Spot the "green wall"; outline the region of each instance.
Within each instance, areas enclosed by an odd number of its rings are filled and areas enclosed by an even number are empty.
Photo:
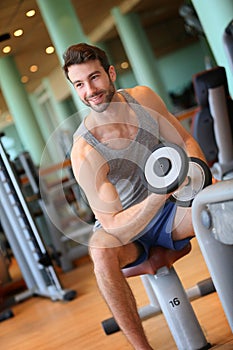
[[[160,69],[161,74],[163,78],[165,85],[168,91],[176,92],[185,87],[188,83],[192,81],[192,76],[197,73],[205,69],[205,55],[201,46],[200,43],[196,43],[185,48],[163,57],[158,62]]]
[[[167,91],[172,92],[179,92],[189,84],[192,80],[192,76],[197,73],[205,69],[205,56],[209,54],[208,50],[207,50],[200,41],[196,43],[165,56],[164,56],[157,60],[157,64],[159,65],[159,70],[165,84]],[[127,72],[118,76],[118,83],[121,88],[132,87],[136,85],[136,81],[132,71],[127,71]]]

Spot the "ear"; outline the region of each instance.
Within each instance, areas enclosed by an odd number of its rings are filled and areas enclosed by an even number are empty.
[[[111,65],[109,68],[109,72],[108,70],[109,74],[109,76],[112,82],[114,82],[116,79],[116,72],[114,66]]]

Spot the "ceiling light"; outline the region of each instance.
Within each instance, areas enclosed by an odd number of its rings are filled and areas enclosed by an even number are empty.
[[[28,11],[27,10],[26,15],[28,17],[33,17],[35,15],[36,11],[33,9],[32,9]]]
[[[34,73],[34,72],[38,71],[38,66],[37,65],[34,65],[30,66],[30,71]]]
[[[22,84],[23,83],[27,83],[29,79],[28,76],[22,76],[21,79]]]
[[[2,50],[2,52],[6,54],[10,52],[11,51],[11,47],[9,46],[5,46]]]
[[[23,34],[23,30],[22,29],[18,29],[14,31],[14,36],[17,37],[21,36]]]
[[[47,54],[51,54],[54,53],[55,50],[53,46],[48,46],[45,50]]]
[[[122,62],[121,65],[122,70],[123,69],[127,69],[129,67],[129,63],[125,61],[126,62]]]

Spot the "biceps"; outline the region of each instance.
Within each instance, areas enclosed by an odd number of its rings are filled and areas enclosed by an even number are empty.
[[[105,160],[93,151],[91,152],[82,160],[77,161],[77,157],[73,159],[73,168],[75,176],[79,184],[82,188],[94,213],[98,217],[104,217],[113,215],[122,210],[122,206],[117,192],[115,188],[109,181],[107,175],[109,171],[108,165],[107,165]]]
[[[90,205],[93,211],[99,220],[102,221],[105,216],[112,216],[123,209],[117,192],[115,188],[112,184],[105,180],[101,185],[90,183],[83,187],[83,189],[86,195]]]
[[[183,127],[178,120],[174,119],[176,118],[172,116],[167,118],[163,117],[159,117],[159,125],[161,136],[163,136],[167,141],[175,143],[185,148],[185,143],[188,137],[189,136],[187,132]]]

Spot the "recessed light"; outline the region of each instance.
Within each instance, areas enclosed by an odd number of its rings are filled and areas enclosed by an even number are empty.
[[[22,29],[18,29],[14,31],[14,35],[15,37],[19,37],[19,36],[23,35],[23,30]]]
[[[51,54],[54,53],[55,50],[53,46],[48,46],[45,50],[45,51],[47,54]]]
[[[121,65],[122,70],[123,69],[127,69],[129,67],[129,63],[125,61],[126,62],[122,62]]]
[[[29,79],[28,76],[22,76],[21,79],[22,84],[23,83],[27,83]]]
[[[2,52],[6,54],[10,52],[11,52],[11,46],[5,46],[2,50]]]
[[[38,66],[36,65],[31,65],[33,66],[29,66],[31,67],[29,68],[32,73],[33,71],[33,73],[37,71],[38,71]]]
[[[36,11],[33,9],[32,9],[28,11],[27,10],[26,15],[28,17],[33,17],[35,15]]]

